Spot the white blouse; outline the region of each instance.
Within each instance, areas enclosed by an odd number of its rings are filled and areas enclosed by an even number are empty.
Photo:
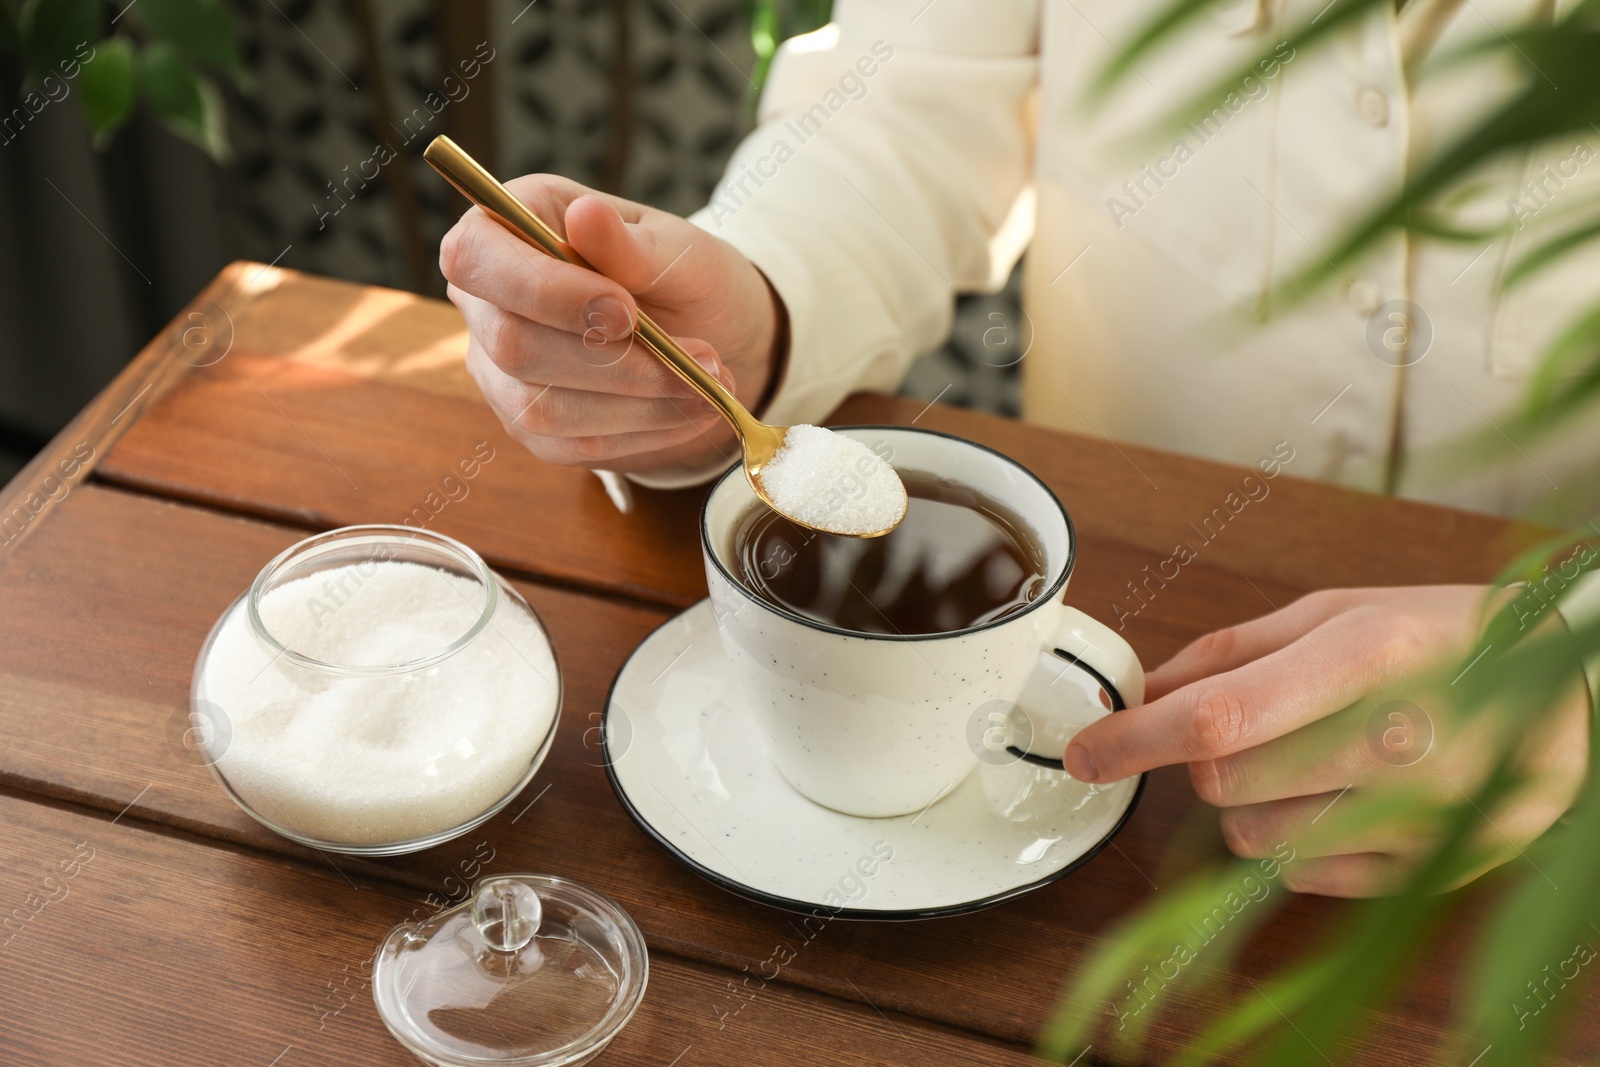
[[[1270,282],[1324,259],[1349,223],[1403,180],[1409,153],[1422,157],[1476,110],[1538,72],[1479,65],[1424,78],[1409,92],[1402,64],[1408,28],[1387,5],[1315,51],[1277,48],[1274,60],[1236,85],[1210,114],[1151,138],[1152,120],[1281,39],[1267,2],[1245,1],[1146,60],[1102,109],[1084,107],[1085,86],[1162,0],[839,0],[833,26],[784,44],[762,100],[759,126],[738,149],[712,201],[693,221],[739,248],[765,272],[789,307],[792,337],[789,368],[768,414],[776,422],[818,421],[855,389],[895,389],[915,355],[939,344],[951,329],[953,293],[997,286],[1026,248],[1024,323],[1000,323],[982,340],[997,362],[1021,359],[1027,420],[1249,466],[1286,439],[1300,456],[1292,473],[1502,514],[1516,514],[1555,488],[1567,494],[1561,519],[1600,510],[1600,484],[1579,485],[1578,472],[1600,454],[1600,418],[1467,477],[1429,475],[1430,457],[1464,433],[1496,435],[1552,336],[1600,295],[1600,244],[1508,293],[1498,287],[1507,265],[1550,232],[1552,221],[1600,190],[1600,131],[1505,165],[1450,205],[1456,225],[1520,224],[1508,238],[1465,243],[1390,237],[1301,305],[1257,322]],[[1525,18],[1528,0],[1477,0],[1460,8],[1429,56]],[[1287,0],[1291,24],[1313,17],[1328,0]],[[677,470],[639,480],[661,486],[699,479]]]

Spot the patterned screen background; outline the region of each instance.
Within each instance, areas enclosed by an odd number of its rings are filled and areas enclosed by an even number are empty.
[[[450,133],[504,176],[547,170],[682,214],[702,206],[752,116],[754,55],[746,13],[736,0],[232,0],[228,2],[254,83],[250,91],[227,90],[231,160],[220,168],[145,118],[120,133],[108,152],[94,154],[76,111],[59,107],[0,159],[0,181],[13,203],[31,203],[13,236],[0,235],[19,271],[8,287],[17,305],[0,334],[0,475],[5,477],[90,397],[224,262],[244,257],[353,280],[443,295],[435,261],[439,238],[462,209],[460,199],[420,159],[420,150],[435,133]],[[951,343],[919,361],[904,384],[907,395],[1014,415],[1017,407],[1015,278],[1006,293],[963,299]],[[42,243],[50,244],[62,265],[56,281],[26,259]],[[86,285],[100,293],[97,319],[74,317]],[[35,176],[55,174],[54,192]]]
[[[468,90],[493,92],[498,169],[504,175],[550,170],[680,214],[705,204],[729,154],[749,124],[753,59],[747,22],[736,0],[629,0],[621,4],[628,26],[619,32],[618,3],[590,0],[514,0],[490,5],[488,43],[495,56]],[[233,129],[238,152],[238,212],[254,258],[270,260],[292,242],[285,263],[346,278],[409,288],[391,184],[379,181],[320,227],[317,212],[331,206],[327,182],[370,156],[376,140],[367,95],[350,89],[369,77],[343,4],[334,0],[279,0],[278,5],[243,5],[240,27],[262,88],[258,100],[241,102]],[[923,358],[905,382],[907,394],[1009,414],[1016,413],[1017,379],[1010,351],[997,329],[1017,333],[1015,281],[1000,295],[963,299],[950,345]],[[385,0],[374,5],[396,115],[410,114],[442,85],[433,5],[426,0]],[[409,165],[430,248],[460,209],[459,200],[418,160]],[[618,40],[630,53],[632,128],[619,133],[613,118]],[[451,102],[434,121],[445,127]]]

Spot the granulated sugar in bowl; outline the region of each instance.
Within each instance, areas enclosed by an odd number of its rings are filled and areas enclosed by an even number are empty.
[[[245,811],[277,833],[317,848],[354,854],[389,855],[425,848],[464,833],[499,811],[530,781],[549,749],[559,716],[561,680],[548,635],[534,611],[469,548],[449,538],[404,526],[362,526],[337,530],[301,541],[267,565],[249,590],[222,615],[202,650],[194,677],[191,715],[217,779]]]

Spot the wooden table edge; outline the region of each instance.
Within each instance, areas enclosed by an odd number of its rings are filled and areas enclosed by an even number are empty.
[[[149,341],[129,364],[32,459],[0,491],[0,560],[7,558],[40,524],[40,520],[69,494],[72,487],[89,477],[99,462],[125,431],[195,365],[180,358],[184,323],[208,306],[229,315],[242,299],[248,299],[249,278],[271,268],[267,265],[241,259],[226,266]],[[45,482],[53,475],[61,482],[61,490],[46,489]],[[14,531],[9,522],[20,511],[25,516]],[[43,501],[36,511],[28,505],[30,496]],[[79,458],[85,447],[91,452],[87,458]]]

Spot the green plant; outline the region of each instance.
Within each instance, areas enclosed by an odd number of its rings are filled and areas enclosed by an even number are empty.
[[[21,106],[8,117],[18,129],[6,128],[13,137],[34,114],[67,95],[75,95],[98,147],[104,145],[143,102],[171,130],[220,160],[228,155],[218,75],[244,87],[248,80],[231,21],[221,0],[137,0],[128,4],[89,0],[0,0],[0,51],[18,59],[25,73]]]
[[[1514,741],[1550,712],[1560,686],[1600,651],[1600,623],[1523,630],[1516,601],[1488,613],[1485,634],[1457,667],[1474,666],[1461,676],[1410,680],[1493,725],[1497,756],[1483,784],[1456,803],[1431,803],[1396,789],[1346,801],[1318,830],[1327,831],[1400,815],[1425,816],[1439,836],[1432,855],[1396,895],[1350,909],[1336,935],[1264,980],[1219,991],[1216,969],[1249,933],[1247,923],[1232,929],[1201,969],[1182,970],[1161,992],[1169,1007],[1187,1000],[1224,1003],[1169,1063],[1199,1065],[1223,1057],[1267,1066],[1318,1062],[1316,1050],[1344,1048],[1380,1006],[1426,965],[1440,920],[1460,903],[1446,891],[1486,865],[1475,828],[1526,780],[1510,757]],[[1451,198],[1486,176],[1487,169],[1564,137],[1600,131],[1600,0],[1582,0],[1554,17],[1497,32],[1462,50],[1432,58],[1417,77],[1496,59],[1522,74],[1519,83],[1430,157],[1417,161],[1401,190],[1374,206],[1337,244],[1279,285],[1267,305],[1276,312],[1296,305],[1381,238],[1402,230],[1424,240],[1479,241],[1508,232],[1510,226],[1466,229],[1449,223]],[[1517,1011],[1546,966],[1600,940],[1600,844],[1600,776],[1591,774],[1566,818],[1496,876],[1499,888],[1478,917],[1467,995],[1439,1062],[1524,1066],[1558,1043],[1574,997],[1548,1011]],[[1066,1061],[1105,1025],[1107,1005],[1172,945],[1258,864],[1239,862],[1201,872],[1155,896],[1111,934],[1104,947],[1077,970],[1039,1049]],[[1496,462],[1511,453],[1510,438],[1527,444],[1593,415],[1600,396],[1600,283],[1592,306],[1581,309],[1551,347],[1520,409],[1492,435],[1453,443],[1456,462]],[[1219,5],[1218,0],[1175,0],[1148,23],[1095,79],[1085,107],[1101,106],[1143,60]],[[1600,197],[1565,205],[1558,231],[1508,269],[1503,284],[1516,286],[1600,238]],[[1322,47],[1390,0],[1339,0],[1283,35],[1296,50]],[[1556,538],[1507,567],[1503,581],[1533,581],[1573,559],[1574,548],[1600,531],[1600,520]],[[1272,50],[1187,99],[1150,132],[1170,129],[1206,111]],[[1110,1039],[1125,1052],[1143,1045],[1154,1011],[1122,1020]],[[1559,603],[1573,587],[1570,580],[1552,596]]]
[[[757,62],[751,78],[753,88],[750,102],[752,109],[768,75],[778,47],[786,38],[818,29],[830,20],[833,6],[832,0],[740,0],[751,27],[751,39]]]

